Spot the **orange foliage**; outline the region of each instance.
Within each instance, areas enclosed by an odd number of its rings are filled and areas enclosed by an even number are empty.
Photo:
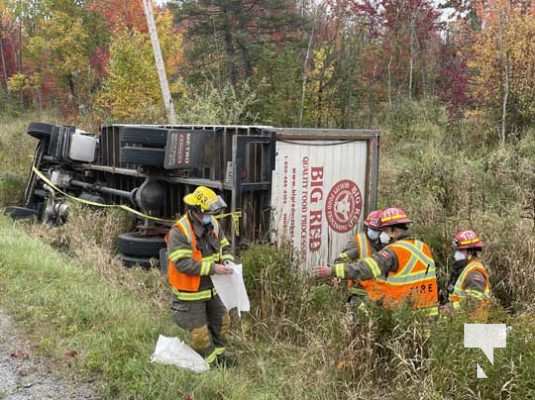
[[[88,6],[89,10],[96,12],[104,17],[107,22],[110,31],[115,32],[126,29],[132,30],[133,29],[142,32],[147,32],[147,26],[143,7],[142,0],[92,0]]]

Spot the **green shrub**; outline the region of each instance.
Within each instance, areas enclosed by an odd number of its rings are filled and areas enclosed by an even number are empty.
[[[251,112],[251,108],[257,101],[256,94],[254,90],[250,88],[249,83],[242,83],[238,89],[234,88],[228,83],[221,87],[216,87],[212,82],[207,82],[198,87],[190,86],[185,89],[185,94],[177,103],[177,117],[181,123],[213,124],[218,125],[245,124],[254,122],[257,118],[255,114]]]
[[[12,205],[20,205],[22,199],[26,181],[23,177],[11,174],[0,175],[0,207]]]
[[[440,137],[442,132],[442,128],[448,125],[448,116],[446,108],[439,103],[436,99],[431,98],[425,100],[417,101],[413,101],[405,99],[401,99],[390,106],[384,108],[381,126],[388,129],[389,134],[398,139],[406,141],[418,139],[428,140],[428,139]]]

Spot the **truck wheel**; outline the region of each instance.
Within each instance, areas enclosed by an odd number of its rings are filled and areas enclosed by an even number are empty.
[[[157,259],[155,258],[135,257],[123,255],[119,255],[122,262],[125,267],[130,268],[135,266],[139,266],[143,268],[150,268],[154,265],[157,265]]]
[[[134,147],[126,146],[121,149],[121,161],[122,163],[139,165],[144,166],[158,167],[163,168],[164,162],[165,149],[142,147]]]
[[[44,139],[49,138],[52,132],[55,127],[55,125],[44,123],[33,122],[29,124],[27,131],[28,134],[38,139]]]
[[[135,257],[159,257],[160,248],[165,248],[166,244],[162,236],[144,236],[137,232],[128,232],[128,233],[119,234],[117,243],[118,251],[122,254]]]
[[[120,127],[119,132],[120,142],[123,143],[145,145],[151,147],[159,147],[161,148],[165,147],[167,140],[167,130],[163,129],[156,128],[128,127]]]

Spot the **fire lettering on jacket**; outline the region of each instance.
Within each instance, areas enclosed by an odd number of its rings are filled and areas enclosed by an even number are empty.
[[[323,167],[311,167],[310,172],[311,175],[310,184],[311,189],[310,194],[309,219],[309,251],[318,251],[321,245],[322,220],[323,210]]]

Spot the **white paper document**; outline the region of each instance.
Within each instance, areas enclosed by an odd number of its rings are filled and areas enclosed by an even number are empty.
[[[173,365],[177,367],[187,369],[197,373],[204,372],[209,370],[209,366],[203,357],[202,357],[190,347],[176,337],[168,337],[160,335],[157,342],[155,350],[151,357],[151,362],[169,365]]]
[[[241,312],[246,312],[250,311],[250,304],[243,278],[243,266],[239,264],[228,263],[227,265],[233,268],[233,273],[226,275],[211,275],[212,282],[217,293],[228,311],[236,307],[240,316]]]

